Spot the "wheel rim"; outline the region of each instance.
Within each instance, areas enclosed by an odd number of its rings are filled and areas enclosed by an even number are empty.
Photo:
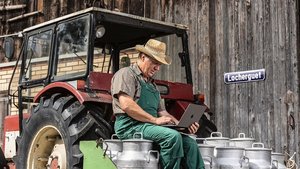
[[[40,168],[55,169],[59,168],[60,169],[66,169],[66,149],[60,133],[57,128],[51,125],[47,125],[40,129],[35,135],[29,150],[28,155],[27,165],[27,169],[35,169]]]

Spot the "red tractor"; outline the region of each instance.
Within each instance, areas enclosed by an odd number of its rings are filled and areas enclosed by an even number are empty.
[[[18,108],[18,118],[6,117],[5,126],[10,126],[14,122],[18,122],[20,135],[16,138],[16,153],[12,159],[18,169],[58,168],[62,169],[69,168],[84,168],[83,164],[86,159],[80,148],[80,143],[85,141],[110,138],[114,132],[113,127],[114,119],[112,110],[110,90],[111,79],[114,73],[122,67],[134,62],[138,54],[132,48],[137,44],[145,44],[151,37],[166,42],[170,48],[168,52],[173,58],[173,62],[171,66],[162,67],[162,73],[157,75],[156,80],[167,110],[176,117],[180,117],[189,103],[204,104],[200,96],[193,94],[192,76],[189,56],[187,27],[179,24],[167,23],[137,16],[130,15],[98,8],[91,8],[71,14],[37,25],[22,30],[23,42],[22,49],[14,71],[13,79],[19,75],[17,90],[11,95]],[[216,130],[213,124],[209,127],[207,117],[201,117],[202,133],[209,133],[209,130]],[[10,148],[11,143],[5,141],[4,152]],[[173,72],[186,72],[177,74]],[[106,167],[97,166],[101,169]],[[24,116],[24,112],[29,113]],[[6,134],[10,131],[6,130]]]

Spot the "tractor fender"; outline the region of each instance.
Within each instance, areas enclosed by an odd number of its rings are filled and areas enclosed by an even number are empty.
[[[62,93],[64,94],[69,93],[76,97],[78,101],[82,104],[86,102],[91,102],[108,103],[112,103],[112,98],[110,94],[106,92],[107,93],[93,92],[87,92],[76,89],[74,86],[66,82],[55,82],[48,85],[40,91],[37,94],[34,98],[34,102],[37,103],[39,102],[40,98],[46,95],[51,95],[55,93]]]

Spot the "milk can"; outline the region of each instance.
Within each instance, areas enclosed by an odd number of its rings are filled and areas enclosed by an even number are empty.
[[[198,147],[204,162],[205,168],[206,169],[217,169],[217,165],[216,158],[214,156],[214,150],[215,146],[204,144],[198,144]]]
[[[277,169],[286,169],[286,166],[284,165],[285,155],[281,153],[277,153],[273,152],[271,154],[271,158],[273,167],[275,167]]]
[[[138,133],[134,134],[133,139],[131,139],[123,140],[123,151],[117,157],[117,165],[118,169],[158,169],[159,155],[158,151],[154,150],[150,150],[152,149],[152,141],[150,140],[143,139],[141,133]],[[140,135],[140,138],[137,138],[137,135]]]
[[[217,147],[217,162],[218,168],[223,169],[249,169],[249,161],[248,159],[244,157],[244,148],[236,147]]]
[[[250,169],[268,169],[272,168],[271,161],[271,149],[265,148],[263,143],[253,143],[252,146],[252,148],[246,148],[245,151],[245,156],[249,159]]]
[[[103,145],[103,150],[105,150],[107,156],[115,163],[116,163],[117,159],[117,155],[122,152],[122,150],[123,144],[121,140],[117,139],[115,138],[117,138],[115,134],[113,134],[111,138],[112,139],[108,139],[104,140]]]
[[[222,133],[220,132],[212,132],[210,136],[210,137],[205,138],[205,139],[204,143],[206,144],[215,146],[215,148],[218,147],[227,147],[229,144],[229,138],[225,137],[222,137]],[[214,156],[216,156],[217,152],[216,148],[214,151]]]
[[[230,141],[229,145],[232,146],[244,148],[251,148],[253,143],[254,143],[255,139],[253,138],[247,138],[245,137],[245,133],[239,133],[238,138],[237,138],[230,139]]]

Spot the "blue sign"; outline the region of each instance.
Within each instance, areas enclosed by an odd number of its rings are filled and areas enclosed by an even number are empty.
[[[224,81],[226,84],[239,83],[250,82],[257,81],[261,81],[265,80],[265,75],[266,77],[265,70],[266,69],[257,69],[259,70],[254,70],[244,71],[234,72],[224,73]]]

